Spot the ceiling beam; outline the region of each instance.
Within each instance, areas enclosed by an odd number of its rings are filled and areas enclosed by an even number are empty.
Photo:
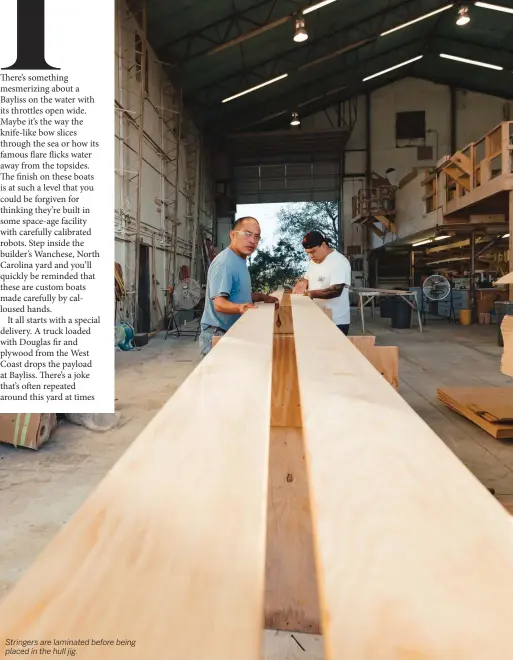
[[[299,80],[295,87],[284,90],[280,95],[257,102],[249,94],[245,105],[241,106],[240,99],[233,102],[233,110],[227,111],[228,103],[220,114],[217,110],[219,124],[228,127],[246,127],[267,116],[290,111],[306,106],[310,102],[320,100],[326,108],[333,103],[338,94],[344,92],[343,96],[354,96],[357,88],[368,88],[374,86],[362,82],[362,78],[376,69],[383,69],[417,55],[422,44],[422,39],[415,39],[399,47],[391,45],[388,50],[377,53],[372,57],[361,59],[359,51],[347,53],[342,59],[337,71],[311,81],[306,85],[304,80]],[[215,109],[210,115],[215,123],[216,113]],[[382,77],[390,83],[391,75]],[[398,70],[400,78],[404,76],[404,71]],[[277,82],[276,89],[281,84]],[[378,77],[378,87],[380,82]]]
[[[253,66],[244,68],[222,79],[217,79],[201,86],[193,87],[189,84],[185,92],[186,101],[191,99],[203,105],[210,105],[239,92],[285,73],[289,74],[322,64],[351,50],[357,49],[376,40],[383,31],[446,5],[448,0],[400,0],[393,5],[357,20],[332,32],[299,47],[290,40],[292,45],[286,52],[276,57],[268,58]],[[384,43],[389,42],[397,43],[396,38],[387,36],[382,38]],[[406,35],[409,29],[405,29]]]
[[[512,74],[508,71],[497,71],[482,69],[478,67],[449,60],[442,60],[438,54],[438,50],[434,49],[426,54],[424,58],[415,64],[416,77],[438,84],[459,89],[464,89],[472,92],[484,94],[510,100],[513,99],[513,88],[510,84],[510,78]],[[454,50],[451,54],[459,55]],[[444,66],[439,66],[442,61]]]
[[[244,108],[244,126],[264,123],[267,117],[269,121],[294,109],[299,110],[303,107],[312,104],[308,111],[309,115],[313,109],[322,109],[332,104],[335,98],[346,98],[355,92],[355,75],[344,79],[343,74],[336,72],[315,80],[312,84],[305,86],[304,82],[296,87],[280,95],[281,107],[276,107],[273,100],[267,100],[256,106],[248,94],[248,102],[252,105],[248,115]],[[459,39],[457,48],[452,48],[440,37],[436,37],[429,43],[425,44],[425,58],[416,64],[410,71],[415,71],[417,76],[439,84],[451,85],[477,92],[505,98],[513,98],[513,87],[509,92],[493,82],[494,76],[487,76],[488,85],[484,86],[476,82],[474,66],[453,62],[458,67],[462,67],[466,74],[459,77],[440,75],[453,63],[445,61],[443,69],[439,63],[439,51],[443,47],[452,54],[461,55],[469,45],[473,47],[473,42]],[[341,70],[350,69],[353,75],[355,66],[363,66],[385,56],[392,52],[396,53],[398,62],[403,48],[407,48],[412,44],[422,44],[421,39],[406,43],[399,49],[394,48],[371,58],[360,60],[346,57],[341,62]],[[408,71],[400,70],[396,79],[404,78]],[[329,87],[323,86],[319,92],[318,82],[322,84],[329,81]],[[493,72],[495,77],[508,74],[509,72]],[[266,111],[253,118],[253,110],[256,114],[261,109]],[[378,87],[384,85],[378,79]],[[388,82],[390,74],[383,79]],[[362,81],[356,78],[356,84]],[[233,121],[230,114],[229,122]],[[387,68],[385,64],[380,68]],[[251,124],[247,122],[251,117]],[[405,54],[404,59],[409,59]],[[307,92],[303,93],[306,86]]]
[[[241,39],[256,36],[272,23],[280,19],[287,21],[305,5],[304,0],[261,0],[245,10],[236,11],[197,30],[188,33],[176,39],[172,39],[160,44],[155,42],[155,47],[160,51],[171,50],[180,62],[184,63],[204,56],[230,42],[239,43]]]

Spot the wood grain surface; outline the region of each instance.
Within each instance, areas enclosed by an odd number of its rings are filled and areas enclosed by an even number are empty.
[[[87,645],[76,647],[78,660],[242,660],[260,660],[263,622],[272,353],[274,317],[274,306],[264,305],[243,316],[181,386],[0,605],[0,657],[11,647],[6,640],[89,640]],[[118,640],[133,641],[135,646],[118,644]]]
[[[307,298],[292,298],[298,374],[314,530],[314,539],[326,660],[501,660],[513,658],[513,525],[506,511],[372,366]],[[322,334],[322,344],[315,339]]]

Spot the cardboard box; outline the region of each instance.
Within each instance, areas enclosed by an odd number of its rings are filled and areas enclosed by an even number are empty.
[[[16,447],[23,447],[36,450],[40,448],[50,437],[52,432],[57,424],[57,418],[56,414],[4,413],[0,415],[0,442],[13,445]]]

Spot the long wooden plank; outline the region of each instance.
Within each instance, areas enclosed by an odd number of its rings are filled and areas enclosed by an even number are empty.
[[[292,299],[299,383],[314,526],[315,546],[326,660],[484,660],[502,660],[513,657],[513,531],[509,515],[375,369],[323,315],[312,307],[306,298]]]
[[[293,335],[285,335],[275,334],[274,339],[272,380],[271,415],[271,426],[301,428],[302,424],[297,379],[297,372],[294,339]]]
[[[56,640],[90,640],[89,645],[76,647],[79,660],[152,660],[160,657],[179,660],[260,660],[263,621],[271,382],[274,309],[269,304],[244,315],[194,371],[151,422],[79,510],[0,605],[0,656],[4,657],[7,639]],[[114,645],[93,645],[91,640],[113,640]],[[117,640],[132,640],[136,647],[116,645]]]
[[[268,528],[266,562],[265,625],[267,629],[320,633],[320,616],[313,548],[312,522],[302,428],[275,428],[271,428],[268,512]]]

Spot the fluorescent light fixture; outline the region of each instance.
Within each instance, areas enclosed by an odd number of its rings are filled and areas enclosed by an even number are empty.
[[[487,2],[483,2],[477,1],[476,3],[475,1],[475,6],[487,9],[499,11],[513,14],[513,8],[506,7],[488,3]]]
[[[468,7],[461,7],[458,11],[458,17],[456,21],[457,26],[462,26],[466,25],[470,22],[470,18],[469,14]]]
[[[412,247],[417,247],[426,244],[430,243],[434,240],[430,238],[416,243],[412,244]]]
[[[227,98],[222,101],[222,103],[225,103],[242,96],[279,81],[287,77],[289,74],[284,74],[282,75],[270,80],[248,89],[244,91]]]
[[[508,233],[502,236],[503,240],[505,238],[509,238],[510,236],[510,234]]]
[[[406,23],[400,25],[384,32],[380,34],[381,37],[389,34],[406,27],[433,16],[449,9],[455,5],[451,4],[448,5],[421,16]]]
[[[440,56],[442,58],[454,60],[456,61],[474,65],[501,71],[503,70],[503,67],[495,65],[472,60],[447,54],[441,53]]]
[[[437,241],[449,238],[451,238],[451,236],[449,235],[438,235],[440,236],[436,236],[434,240]]]
[[[402,67],[419,60],[424,56],[422,55],[416,57],[401,63],[379,72],[371,75],[363,79],[363,82],[387,73],[396,69]]]
[[[306,8],[302,11],[303,15],[305,15],[311,12],[321,8],[336,1],[337,0],[322,0],[322,1],[315,4]]]

